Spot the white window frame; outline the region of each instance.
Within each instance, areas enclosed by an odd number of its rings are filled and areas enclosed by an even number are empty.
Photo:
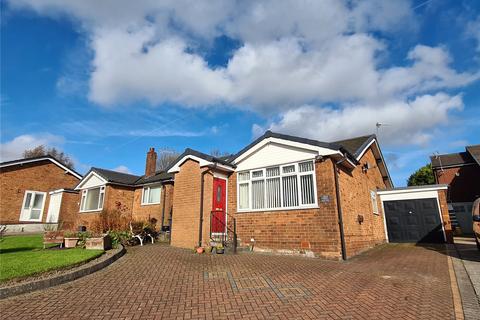
[[[22,206],[21,208],[19,221],[30,222],[41,222],[42,220],[45,206],[47,194],[46,192],[30,190],[25,190],[24,198],[22,202]],[[38,194],[43,194],[43,200],[40,214],[38,219],[34,219],[26,218],[23,217],[23,213],[28,192],[29,193],[33,193],[33,195]],[[31,207],[30,209],[30,215],[31,213]]]
[[[378,205],[377,192],[373,190],[371,190],[370,193],[370,197],[372,206],[372,210],[373,214],[378,215],[379,215],[379,209]]]
[[[300,161],[287,163],[267,167],[244,170],[237,172],[237,212],[243,213],[246,212],[258,212],[281,211],[291,210],[312,209],[318,208],[317,184],[316,179],[315,159],[308,159]],[[269,208],[253,209],[252,181],[259,180],[264,180],[266,186],[266,180],[270,178],[274,178],[276,177],[280,177],[280,182],[281,190],[280,194],[281,200],[281,206],[276,208]],[[298,206],[283,207],[283,177],[293,176],[294,174],[297,178]],[[300,177],[305,175],[313,175],[314,203],[306,205],[302,204],[301,189],[301,179]],[[238,192],[240,184],[248,184],[249,200],[249,209],[240,209],[240,193]],[[313,165],[313,171],[303,172],[299,172],[299,164],[303,163],[311,161]],[[273,177],[266,177],[266,169],[279,167],[280,175]],[[238,177],[239,173],[249,172],[249,181],[239,181]],[[283,167],[290,166],[295,165],[295,173],[283,173]],[[252,178],[252,172],[262,170],[263,174],[261,178]],[[264,191],[264,204],[266,207],[267,201],[267,193]]]
[[[141,201],[141,206],[156,205],[160,204],[161,202],[162,195],[163,191],[163,186],[158,184],[154,185],[151,185],[145,186],[142,188]],[[146,198],[149,198],[149,193],[151,188],[155,188],[156,187],[160,187],[160,198],[158,202],[151,202],[153,203],[148,202],[144,202],[144,199],[145,191],[147,188],[148,197]]]
[[[82,213],[95,212],[103,210],[104,201],[105,201],[106,186],[97,186],[90,188],[81,190],[80,212]],[[86,201],[89,192],[94,189],[98,189],[99,188],[100,189],[98,203],[98,207],[97,209],[87,210],[82,210],[82,209],[84,205],[84,201]],[[101,204],[100,202],[100,198],[102,198]],[[101,194],[103,194],[103,197],[100,197]]]

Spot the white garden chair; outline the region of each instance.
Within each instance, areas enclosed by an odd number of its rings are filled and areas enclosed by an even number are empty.
[[[132,238],[136,238],[140,241],[140,245],[143,246],[143,243],[146,237],[146,236],[150,237],[152,244],[154,243],[154,238],[151,234],[143,232],[145,231],[143,230],[139,233],[135,233],[132,225],[130,221],[130,229]]]

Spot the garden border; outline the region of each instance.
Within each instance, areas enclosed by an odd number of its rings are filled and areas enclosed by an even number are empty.
[[[29,282],[12,285],[2,288],[0,288],[0,300],[10,297],[43,289],[59,285],[86,276],[104,268],[116,261],[126,253],[126,249],[121,244],[119,248],[111,250],[114,251],[111,256],[92,265],[88,263],[68,271],[68,272],[43,279],[37,280],[33,280]]]

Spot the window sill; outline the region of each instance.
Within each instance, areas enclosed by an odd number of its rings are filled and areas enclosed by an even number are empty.
[[[145,206],[158,205],[161,203],[159,202],[157,203],[141,203],[141,206]]]
[[[317,205],[314,205],[310,206],[301,207],[289,208],[281,208],[261,209],[255,209],[241,210],[237,210],[237,213],[241,214],[242,213],[266,213],[278,211],[295,211],[306,210],[317,209],[321,208]]]
[[[20,220],[19,218],[19,222],[42,222],[42,221],[41,217],[40,219],[36,219],[24,220]]]
[[[100,212],[104,209],[103,208],[99,208],[101,209],[89,210],[79,211],[79,213],[89,213]]]

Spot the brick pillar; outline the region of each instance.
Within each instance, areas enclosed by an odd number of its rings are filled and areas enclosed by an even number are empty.
[[[157,153],[156,153],[154,148],[150,148],[148,152],[147,151],[146,163],[145,172],[145,176],[151,176],[155,174],[156,168]]]

